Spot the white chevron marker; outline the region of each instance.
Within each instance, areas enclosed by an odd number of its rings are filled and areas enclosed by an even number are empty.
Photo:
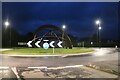
[[[56,47],[53,45],[55,41],[51,41],[50,44],[51,47]]]
[[[40,41],[38,41],[34,44],[39,48],[42,46],[39,45]]]
[[[58,41],[60,42],[56,45],[60,46],[58,47],[62,47],[61,43],[62,45],[62,41]]]
[[[32,47],[31,43],[33,42],[31,41],[30,41],[27,43],[28,47]]]

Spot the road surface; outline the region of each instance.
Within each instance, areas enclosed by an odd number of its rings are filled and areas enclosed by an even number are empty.
[[[58,77],[63,78],[115,78],[118,76],[108,73],[104,72],[87,67],[83,66],[83,67],[80,65],[86,65],[94,63],[103,67],[104,67],[103,64],[105,64],[109,67],[106,63],[110,63],[111,68],[112,71],[114,67],[113,63],[114,64],[117,66],[118,60],[118,54],[120,50],[119,49],[111,48],[103,48],[101,49],[97,49],[97,52],[92,53],[92,54],[80,56],[68,57],[14,57],[8,56],[1,54],[0,57],[0,62],[1,62],[0,66],[2,67],[6,66],[10,68],[3,70],[5,69],[0,69],[1,71],[1,78],[8,78],[10,79],[15,78],[20,76],[21,79],[21,77],[23,78],[26,80],[28,80],[24,78],[52,78]],[[48,67],[47,70],[47,71],[41,70],[43,69],[35,68],[36,67],[40,67],[43,66]],[[11,70],[14,66],[18,71],[17,73],[13,70]],[[81,67],[76,67],[75,65],[79,65]],[[34,67],[34,69],[29,68],[31,67]],[[114,69],[117,70],[118,67]],[[58,69],[61,68],[62,66],[62,69]],[[102,61],[102,66],[101,64]],[[111,65],[112,63],[112,67]],[[17,74],[19,75],[16,75]],[[45,76],[46,75],[48,76]]]
[[[32,67],[37,66],[35,67],[40,66],[46,66],[50,67],[61,66],[78,65],[82,65],[87,64],[93,62],[107,61],[111,61],[115,60],[118,61],[118,50],[117,50],[114,48],[104,48],[99,50],[97,51],[99,52],[94,52],[93,54],[81,56],[71,57],[64,57],[66,58],[62,57],[13,57],[2,55],[0,55],[0,62],[3,62],[0,65],[1,66],[7,66],[11,67],[9,66],[13,67],[11,66],[20,67],[30,67],[34,66]]]

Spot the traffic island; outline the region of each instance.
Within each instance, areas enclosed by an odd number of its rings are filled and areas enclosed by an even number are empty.
[[[66,57],[68,55],[69,56],[73,55],[73,56],[85,54],[89,54],[93,52],[94,50],[90,48],[78,48],[76,47],[72,49],[59,48],[55,48],[53,52],[53,48],[46,49],[40,48],[16,48],[11,50],[3,51],[2,50],[2,54],[6,54],[11,56],[12,55],[21,56],[21,57],[23,56],[28,57],[26,56],[31,57],[33,56],[34,57],[40,56],[38,57],[43,56],[61,56]]]

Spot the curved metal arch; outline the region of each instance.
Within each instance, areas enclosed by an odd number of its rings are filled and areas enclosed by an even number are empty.
[[[34,37],[35,37],[37,33],[45,29],[50,28],[60,31],[62,34],[64,32],[64,35],[66,40],[65,44],[66,42],[66,47],[70,47],[68,48],[72,49],[72,44],[70,39],[66,32],[63,31],[63,30],[58,27],[53,25],[48,24],[46,25],[40,26],[34,33]]]

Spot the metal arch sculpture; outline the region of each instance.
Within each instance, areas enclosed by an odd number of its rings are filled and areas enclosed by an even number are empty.
[[[66,47],[69,47],[69,49],[72,49],[72,45],[71,41],[69,37],[64,31],[58,27],[53,25],[48,24],[46,25],[41,26],[32,34],[34,34],[34,38],[35,38],[37,33],[45,29],[50,28],[60,31],[62,34],[64,32],[64,35],[66,40],[65,44],[66,42]]]

